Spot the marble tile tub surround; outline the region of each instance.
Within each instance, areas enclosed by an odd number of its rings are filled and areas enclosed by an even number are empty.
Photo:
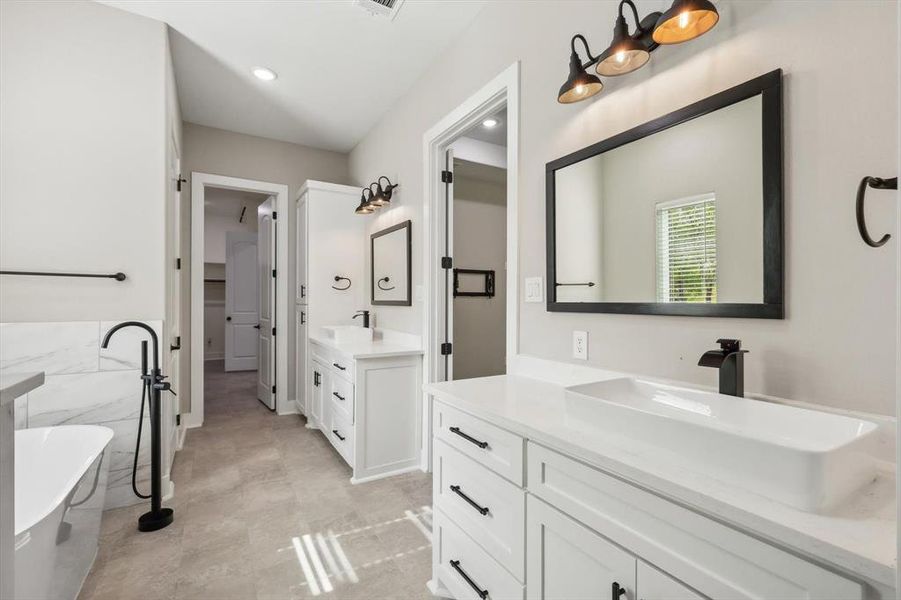
[[[140,340],[149,338],[148,334],[135,328],[124,329],[117,333],[106,350],[100,347],[103,335],[119,321],[78,321],[38,323],[0,323],[0,372],[45,371],[45,384],[16,401],[16,424],[17,428],[72,424],[98,424],[112,428],[115,434],[111,446],[109,484],[106,499],[106,508],[129,505],[139,501],[131,491],[131,474],[141,398],[140,365]],[[149,419],[145,410],[144,433],[139,454],[138,483],[148,480],[149,450]],[[161,336],[162,321],[144,321]]]

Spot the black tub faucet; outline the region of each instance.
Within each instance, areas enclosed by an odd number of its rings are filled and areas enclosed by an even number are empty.
[[[370,328],[370,311],[366,310],[361,310],[356,313],[352,318],[354,319],[358,317],[358,316],[362,316],[363,326],[365,328]]]
[[[711,350],[704,353],[698,362],[699,366],[719,368],[719,393],[740,397],[744,397],[743,382],[743,354],[749,351],[741,349],[741,341],[736,339],[729,339],[721,338],[716,341],[720,346],[720,350]]]

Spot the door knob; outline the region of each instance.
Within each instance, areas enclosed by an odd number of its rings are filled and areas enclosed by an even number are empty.
[[[226,322],[227,320],[228,322],[232,321],[232,317],[231,316],[227,316],[226,318]]]
[[[261,327],[261,325],[259,324],[257,324],[255,325],[254,326],[255,329],[260,329]]]

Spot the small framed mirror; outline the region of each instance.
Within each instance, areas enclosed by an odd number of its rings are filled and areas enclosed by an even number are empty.
[[[411,306],[411,221],[408,220],[375,233],[371,235],[371,304],[376,305],[403,306]]]
[[[783,318],[783,271],[782,72],[776,70],[551,162],[547,166],[547,295],[549,311],[762,318]]]

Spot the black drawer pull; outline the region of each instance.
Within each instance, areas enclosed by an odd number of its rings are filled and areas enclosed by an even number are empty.
[[[482,507],[470,498],[463,492],[461,490],[459,485],[451,485],[450,490],[458,495],[474,508],[481,514],[484,516],[488,514],[490,510],[486,507]]]
[[[460,430],[459,427],[450,427],[449,430],[459,436],[474,444],[483,449],[486,449],[488,446],[488,442],[480,441],[468,435]]]
[[[337,398],[342,401],[345,401],[345,397],[340,395],[336,392],[331,393]]]
[[[339,433],[338,430],[332,430],[332,433],[340,439],[338,440],[344,441],[346,438]]]
[[[612,600],[619,600],[620,597],[626,594],[626,589],[620,586],[619,582],[613,582],[612,587]]]
[[[460,560],[451,560],[450,564],[458,573],[473,589],[477,593],[479,597],[485,600],[489,594],[488,590],[484,590],[479,587],[460,566]]]
[[[342,371],[346,370],[346,367],[344,367],[337,363],[333,363],[333,366],[337,368]]]

